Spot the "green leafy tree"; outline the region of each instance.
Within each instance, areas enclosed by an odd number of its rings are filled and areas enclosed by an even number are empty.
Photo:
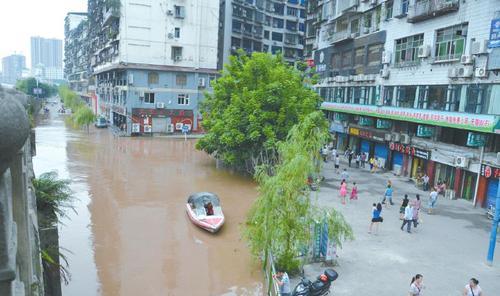
[[[80,106],[72,116],[72,119],[75,125],[79,127],[85,127],[87,131],[88,134],[89,132],[89,127],[95,120],[95,116],[92,110],[86,106]]]
[[[274,164],[277,160],[277,144],[285,139],[291,127],[303,117],[317,109],[320,99],[316,93],[304,85],[303,77],[299,71],[285,63],[281,56],[275,56],[264,53],[253,53],[250,57],[241,52],[237,55],[230,57],[230,62],[225,68],[220,78],[215,82],[213,94],[206,94],[206,98],[202,104],[203,120],[203,126],[207,133],[197,144],[197,148],[205,151],[224,161],[227,165],[253,173],[256,166],[263,164]]]
[[[273,170],[274,174],[269,176],[269,169],[261,166],[256,173],[256,178],[259,184],[259,196],[253,205],[248,215],[244,234],[250,246],[251,251],[255,257],[267,259],[267,253],[272,252],[278,265],[291,272],[299,270],[301,262],[296,258],[302,248],[309,244],[311,237],[310,228],[314,221],[324,221],[328,224],[330,237],[341,247],[344,240],[353,238],[353,231],[342,215],[337,210],[320,207],[311,201],[309,187],[305,184],[308,177],[319,172],[321,163],[319,152],[321,147],[328,139],[327,123],[322,113],[318,111],[310,114],[290,130],[287,140],[279,144],[279,161]]]
[[[77,93],[76,93],[70,89],[66,86],[61,86],[58,91],[59,95],[63,102],[64,106],[71,109],[75,111],[83,105],[84,105],[83,101],[80,98]]]
[[[25,78],[27,79],[18,80],[16,84],[16,89],[25,93],[32,96],[36,96],[38,95],[34,94],[34,89],[37,88],[37,80],[34,78]],[[54,95],[57,93],[57,89],[55,86],[40,82],[38,82],[38,88],[42,88],[42,93],[37,96],[42,98],[46,98]]]

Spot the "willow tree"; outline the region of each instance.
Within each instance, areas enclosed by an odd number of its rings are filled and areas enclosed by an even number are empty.
[[[92,110],[86,106],[80,106],[72,116],[71,118],[74,124],[79,127],[86,127],[87,133],[89,132],[89,127],[95,120],[95,116]]]
[[[275,56],[265,53],[254,53],[250,56],[241,52],[237,55],[230,57],[230,63],[225,66],[221,76],[214,84],[212,94],[207,94],[202,106],[203,120],[202,124],[206,132],[205,136],[197,142],[197,148],[203,150],[221,160],[227,165],[253,173],[256,166],[263,164],[274,164],[277,159],[277,143],[285,139],[292,126],[297,123],[305,116],[315,110],[319,104],[320,98],[315,92],[305,86],[304,77],[299,70],[295,69],[286,63],[280,55]]]
[[[310,242],[311,238],[310,227],[314,222],[324,220],[328,224],[330,239],[332,239],[341,247],[344,240],[353,238],[352,230],[341,214],[334,209],[319,207],[311,200],[310,191],[306,183],[307,177],[319,171],[321,162],[319,153],[321,146],[328,140],[327,123],[322,113],[318,111],[310,114],[291,129],[286,140],[279,144],[278,152],[279,156],[278,162],[272,170],[261,166],[256,173],[256,178],[259,184],[259,196],[253,205],[249,213],[244,234],[250,246],[251,251],[255,257],[267,259],[267,254],[271,251],[280,267],[293,271],[300,267],[300,261],[296,258],[302,247]],[[269,175],[270,170],[273,174]]]

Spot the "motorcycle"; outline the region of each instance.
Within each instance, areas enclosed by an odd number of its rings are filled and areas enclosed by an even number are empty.
[[[332,282],[338,278],[338,274],[335,270],[331,269],[326,269],[323,274],[317,277],[317,280],[313,282],[305,278],[302,278],[301,282],[296,286],[291,296],[322,296],[330,294],[330,287]]]

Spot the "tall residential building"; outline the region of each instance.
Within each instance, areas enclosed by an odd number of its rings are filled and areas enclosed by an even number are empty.
[[[223,64],[228,62],[230,55],[240,48],[249,53],[254,52],[269,52],[275,54],[281,52],[287,62],[293,62],[303,58],[306,11],[305,10],[305,0],[289,0],[285,1],[257,0],[220,0],[220,7],[221,23],[219,29],[219,37],[218,68],[222,70]]]
[[[431,185],[446,183],[446,197],[474,200],[481,206],[492,205],[497,192],[500,173],[500,44],[500,8],[498,0],[469,1],[453,0],[424,0],[322,1],[322,21],[316,37],[314,60],[317,72],[322,78],[316,89],[325,101],[322,106],[331,122],[330,130],[340,151],[349,147],[377,158],[381,166],[397,175],[406,176],[420,186],[423,174],[429,175]]]
[[[113,124],[122,128],[128,133],[164,133],[179,130],[185,125],[194,131],[198,131],[201,118],[198,104],[204,98],[204,92],[211,89],[211,81],[215,79],[217,64],[217,49],[219,14],[219,0],[187,1],[172,0],[164,1],[149,1],[115,0],[106,1],[90,0],[88,8],[92,75],[95,80],[98,113],[108,117]]]
[[[26,66],[25,60],[25,56],[17,54],[14,54],[9,56],[2,58],[2,70],[3,82],[9,84],[15,84],[17,80],[21,78],[23,71]]]
[[[62,40],[56,39],[50,39],[39,37],[31,37],[31,67],[33,75],[41,77],[43,79],[52,80],[59,79],[63,79],[63,71],[62,60],[63,56],[62,49]]]
[[[87,13],[75,12],[71,12],[67,14],[65,21],[64,65],[64,77],[68,81],[70,88],[81,93],[86,93],[88,85],[88,72],[90,65],[90,60],[87,35],[88,33],[88,28]]]

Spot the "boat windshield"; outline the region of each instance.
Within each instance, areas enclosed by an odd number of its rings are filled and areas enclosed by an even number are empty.
[[[188,203],[195,208],[204,208],[204,206],[210,202],[211,202],[214,207],[216,207],[220,206],[220,202],[218,197],[215,194],[207,192],[200,192],[202,193],[198,193],[191,195],[188,199]]]

